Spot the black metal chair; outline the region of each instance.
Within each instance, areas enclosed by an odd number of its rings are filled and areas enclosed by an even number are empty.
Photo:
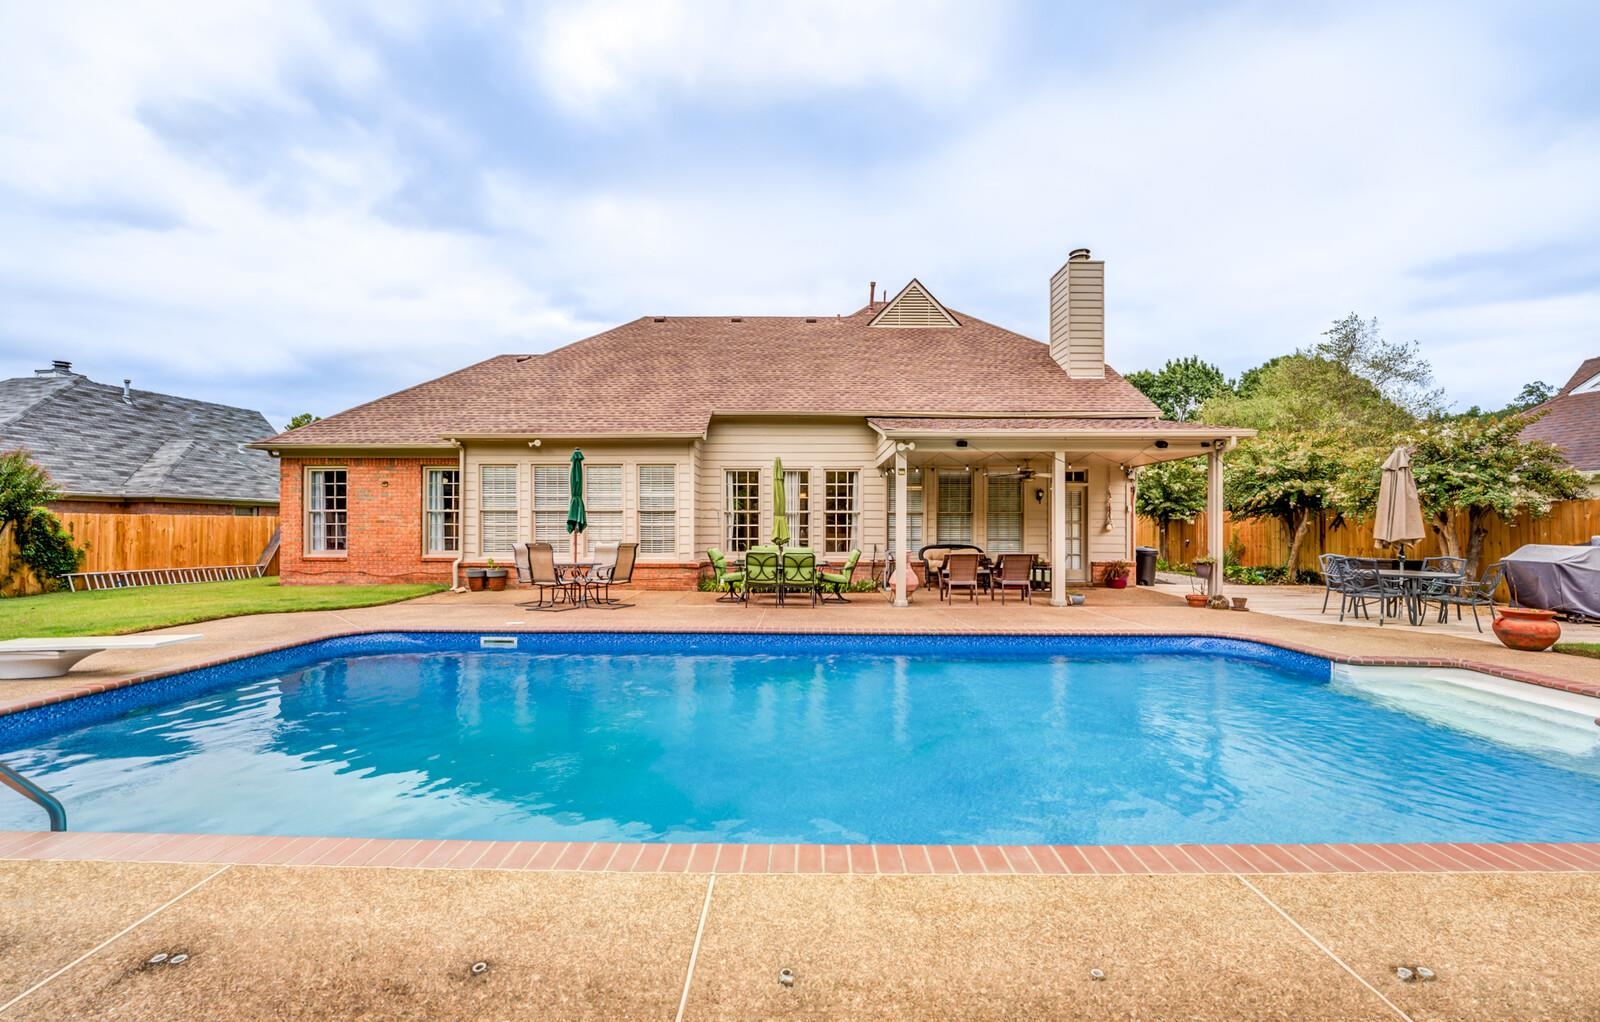
[[[1461,607],[1471,608],[1477,630],[1481,633],[1482,627],[1478,612],[1478,607],[1488,607],[1493,617],[1494,595],[1504,578],[1504,563],[1496,562],[1487,569],[1481,579],[1475,582],[1467,580],[1448,584],[1437,592],[1426,596],[1426,602],[1439,603],[1439,622],[1445,622],[1448,617],[1448,610],[1452,605],[1457,609],[1457,621],[1462,620]]]
[[[1343,598],[1341,605],[1340,621],[1344,620],[1347,603],[1354,616],[1370,618],[1369,601],[1376,601],[1379,611],[1379,625],[1383,625],[1388,617],[1399,617],[1405,596],[1404,586],[1400,580],[1382,577],[1377,567],[1369,567],[1359,562],[1349,564],[1349,576],[1342,590]]]
[[[1341,592],[1341,615],[1343,611],[1343,593],[1340,587],[1348,575],[1346,564],[1349,559],[1341,555],[1323,553],[1319,558],[1321,572],[1325,582],[1325,594],[1321,612],[1326,613],[1330,595],[1337,591]]]

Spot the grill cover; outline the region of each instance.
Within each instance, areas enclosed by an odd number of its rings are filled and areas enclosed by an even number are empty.
[[[1568,615],[1600,619],[1600,546],[1575,546],[1527,544],[1504,558],[1506,580],[1516,604],[1527,607],[1563,612]]]

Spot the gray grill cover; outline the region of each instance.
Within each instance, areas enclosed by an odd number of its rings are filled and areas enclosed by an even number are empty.
[[[1600,546],[1524,545],[1504,559],[1507,583],[1517,604],[1526,607],[1558,611],[1571,615],[1600,619]]]

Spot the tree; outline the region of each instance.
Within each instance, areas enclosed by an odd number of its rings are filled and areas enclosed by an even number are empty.
[[[1352,499],[1352,481],[1360,466],[1371,461],[1365,454],[1357,461],[1347,437],[1334,433],[1272,433],[1243,442],[1228,458],[1224,492],[1229,510],[1239,519],[1272,518],[1282,522],[1290,539],[1284,569],[1292,580],[1299,549],[1316,518],[1324,512],[1343,513]]]
[[[291,431],[297,429],[314,422],[320,421],[321,417],[308,412],[303,412],[294,416],[289,422],[287,427],[287,431]]]
[[[1435,388],[1431,366],[1421,355],[1417,342],[1388,342],[1382,338],[1377,319],[1363,320],[1353,312],[1334,323],[1323,335],[1324,340],[1301,354],[1333,362],[1374,385],[1385,398],[1415,418],[1423,418],[1436,413],[1443,408],[1443,389]]]
[[[1505,520],[1525,511],[1536,517],[1547,514],[1553,501],[1580,498],[1587,492],[1584,477],[1568,465],[1559,449],[1544,441],[1522,439],[1521,431],[1539,416],[1516,414],[1502,417],[1446,419],[1428,422],[1406,439],[1412,448],[1412,466],[1426,520],[1448,556],[1466,556],[1468,573],[1476,577],[1490,512]],[[1465,555],[1461,550],[1458,533],[1464,524],[1468,538]]]
[[[17,550],[16,560],[0,569],[0,589],[14,580],[20,566],[27,566],[39,581],[48,587],[81,565],[83,553],[55,515],[43,506],[60,495],[46,472],[25,450],[0,453],[0,537],[10,530]]]
[[[1184,359],[1170,360],[1158,371],[1141,370],[1129,374],[1126,379],[1155,403],[1161,409],[1163,418],[1180,421],[1189,421],[1205,401],[1230,389],[1228,382],[1219,368],[1193,355]]]
[[[1243,375],[1237,392],[1224,392],[1206,401],[1196,416],[1199,421],[1247,427],[1264,431],[1342,434],[1346,442],[1366,446],[1381,446],[1415,425],[1415,418],[1389,398],[1376,385],[1336,361],[1302,353],[1280,357]]]
[[[1529,410],[1546,402],[1556,395],[1559,389],[1543,381],[1534,381],[1524,385],[1518,395],[1508,405],[1502,414],[1513,414]]]
[[[1207,480],[1204,466],[1196,459],[1181,459],[1150,465],[1140,470],[1137,477],[1136,510],[1139,515],[1156,520],[1159,531],[1159,544],[1164,556],[1167,546],[1169,524],[1176,520],[1191,522],[1205,509]]]

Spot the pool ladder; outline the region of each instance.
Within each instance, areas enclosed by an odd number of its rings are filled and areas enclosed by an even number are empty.
[[[61,802],[48,792],[0,761],[0,783],[12,789],[42,807],[48,815],[51,831],[67,831],[67,821],[65,809]]]

